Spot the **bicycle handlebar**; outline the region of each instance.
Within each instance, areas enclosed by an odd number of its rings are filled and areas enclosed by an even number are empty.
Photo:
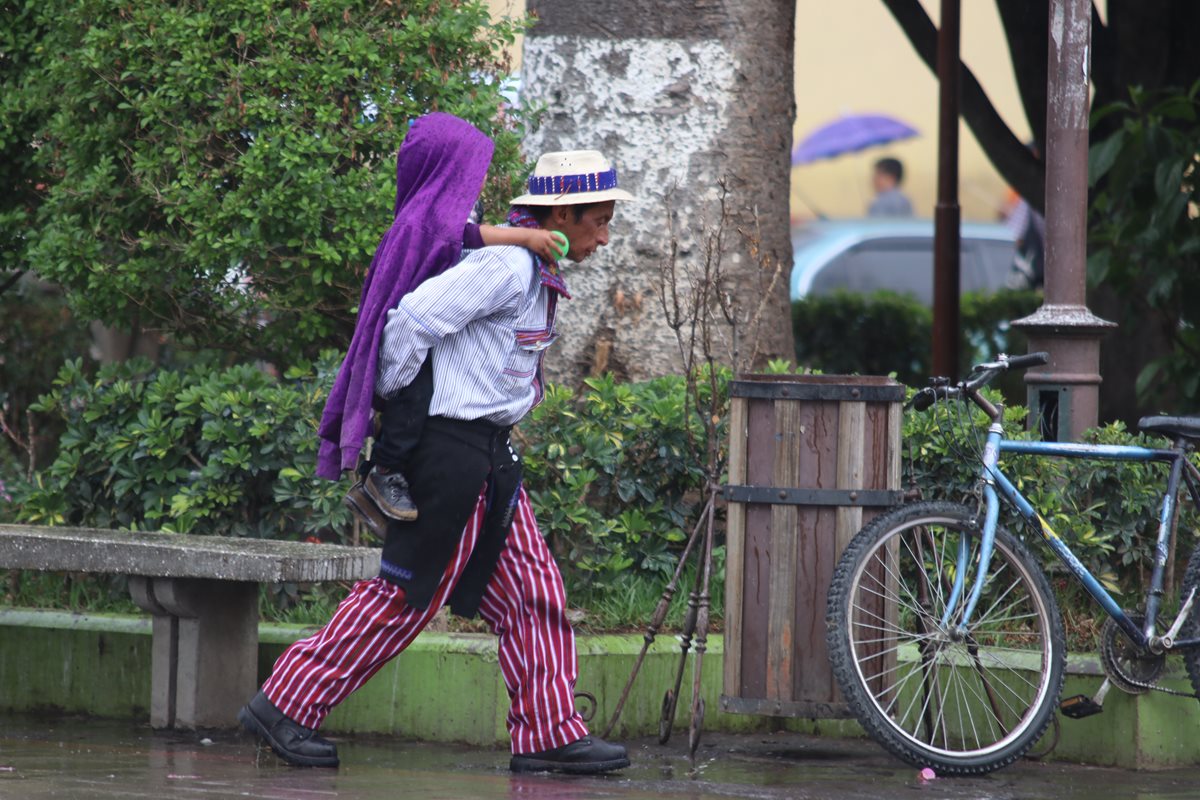
[[[999,373],[1012,369],[1023,369],[1048,363],[1050,355],[1044,351],[1011,357],[1001,355],[997,361],[978,364],[971,371],[972,378],[955,386],[936,383],[946,379],[934,379],[935,385],[924,388],[915,393],[907,405],[918,411],[924,411],[931,407],[938,399],[960,396],[964,391],[971,392],[991,382]]]
[[[1028,354],[1010,357],[1007,360],[1007,369],[1023,369],[1048,363],[1050,355],[1046,352],[1036,352]]]

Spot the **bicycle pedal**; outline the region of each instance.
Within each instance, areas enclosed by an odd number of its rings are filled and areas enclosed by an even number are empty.
[[[1086,695],[1080,694],[1060,701],[1060,711],[1063,715],[1075,719],[1080,719],[1103,712],[1103,706]]]

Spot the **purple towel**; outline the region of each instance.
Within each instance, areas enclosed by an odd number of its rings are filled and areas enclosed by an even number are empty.
[[[324,478],[339,480],[342,470],[354,469],[365,439],[370,434],[379,345],[389,309],[395,308],[402,297],[422,282],[457,263],[463,247],[464,224],[481,190],[494,149],[490,139],[467,122],[446,113],[432,113],[414,121],[399,151],[397,161],[397,189],[393,223],[381,241],[364,282],[354,334],[324,409],[318,433],[321,439],[316,474]]]

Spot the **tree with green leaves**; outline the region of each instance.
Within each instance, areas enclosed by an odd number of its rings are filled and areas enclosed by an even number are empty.
[[[0,194],[0,297],[15,287],[25,272],[24,261],[25,234],[37,201],[39,171],[34,163],[36,121],[27,102],[18,91],[22,78],[34,70],[39,61],[40,43],[45,33],[34,3],[0,2],[3,23],[0,27],[0,187],[4,187]]]
[[[497,139],[493,191],[507,193],[507,183],[521,168],[516,124],[501,112],[500,80],[509,70],[504,50],[524,23],[491,20],[484,0],[320,1],[285,3],[251,0],[151,2],[147,0],[33,0],[3,4],[11,26],[6,32],[0,130],[5,176],[21,195],[3,201],[0,278],[27,269],[63,286],[78,316],[171,335],[177,342],[287,363],[327,345],[342,346],[349,338],[362,279],[378,240],[392,219],[395,157],[409,120],[434,109],[455,113]]]
[[[1173,86],[1188,87],[1200,76],[1200,48],[1194,47],[1192,32],[1200,22],[1200,5],[1190,0],[1158,0],[1148,4],[1139,0],[1108,0],[1104,19],[1093,1],[1091,70],[1096,108],[1128,99],[1131,86],[1152,90]],[[1049,24],[1051,0],[994,0],[1004,31],[1023,108],[1039,153],[1044,153],[1047,101]],[[1044,164],[1007,125],[966,63],[962,63],[960,113],[997,171],[1037,209],[1044,209]],[[920,0],[881,0],[921,59],[936,74],[937,29]],[[1110,118],[1099,132],[1104,136],[1120,125],[1117,117]]]
[[[1088,179],[1094,190],[1090,230],[1089,279],[1125,300],[1126,320],[1166,343],[1151,358],[1133,365],[1138,395],[1166,405],[1161,408],[1194,413],[1200,404],[1200,220],[1196,213],[1200,197],[1197,173],[1200,144],[1200,84],[1199,80],[1186,90],[1148,91],[1133,87],[1129,101],[1112,104],[1093,113],[1094,125],[1115,117],[1120,127],[1092,147]]]

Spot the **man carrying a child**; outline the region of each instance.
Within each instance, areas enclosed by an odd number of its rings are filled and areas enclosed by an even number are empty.
[[[521,479],[521,461],[509,442],[509,430],[542,399],[542,358],[556,336],[556,304],[571,297],[555,261],[527,248],[566,245],[566,257],[578,263],[607,243],[616,200],[633,199],[617,186],[616,172],[598,151],[574,151],[541,156],[525,194],[512,201],[510,227],[540,235],[525,244],[477,248],[459,263],[422,280],[380,315],[378,327],[364,334],[359,360],[374,379],[367,388],[347,377],[348,389],[330,395],[345,418],[321,431],[343,469],[355,466],[357,451],[344,432],[356,407],[344,399],[369,388],[383,414],[383,443],[397,431],[411,439],[387,474],[400,473],[416,519],[387,521],[380,577],[357,583],[324,629],[285,650],[259,693],[238,713],[244,727],[265,739],[281,758],[296,765],[337,766],[336,746],[315,732],[328,712],[400,652],[418,635],[442,605],[463,616],[482,615],[498,638],[499,661],[511,703],[507,721],[512,740],[511,770],[597,773],[629,766],[625,748],[591,736],[574,706],[576,654],[560,573],[541,535]],[[459,238],[467,206],[449,204],[447,229]],[[477,194],[482,178],[476,157],[471,170],[455,170]],[[369,287],[363,287],[362,327]],[[356,351],[353,341],[343,371]]]

